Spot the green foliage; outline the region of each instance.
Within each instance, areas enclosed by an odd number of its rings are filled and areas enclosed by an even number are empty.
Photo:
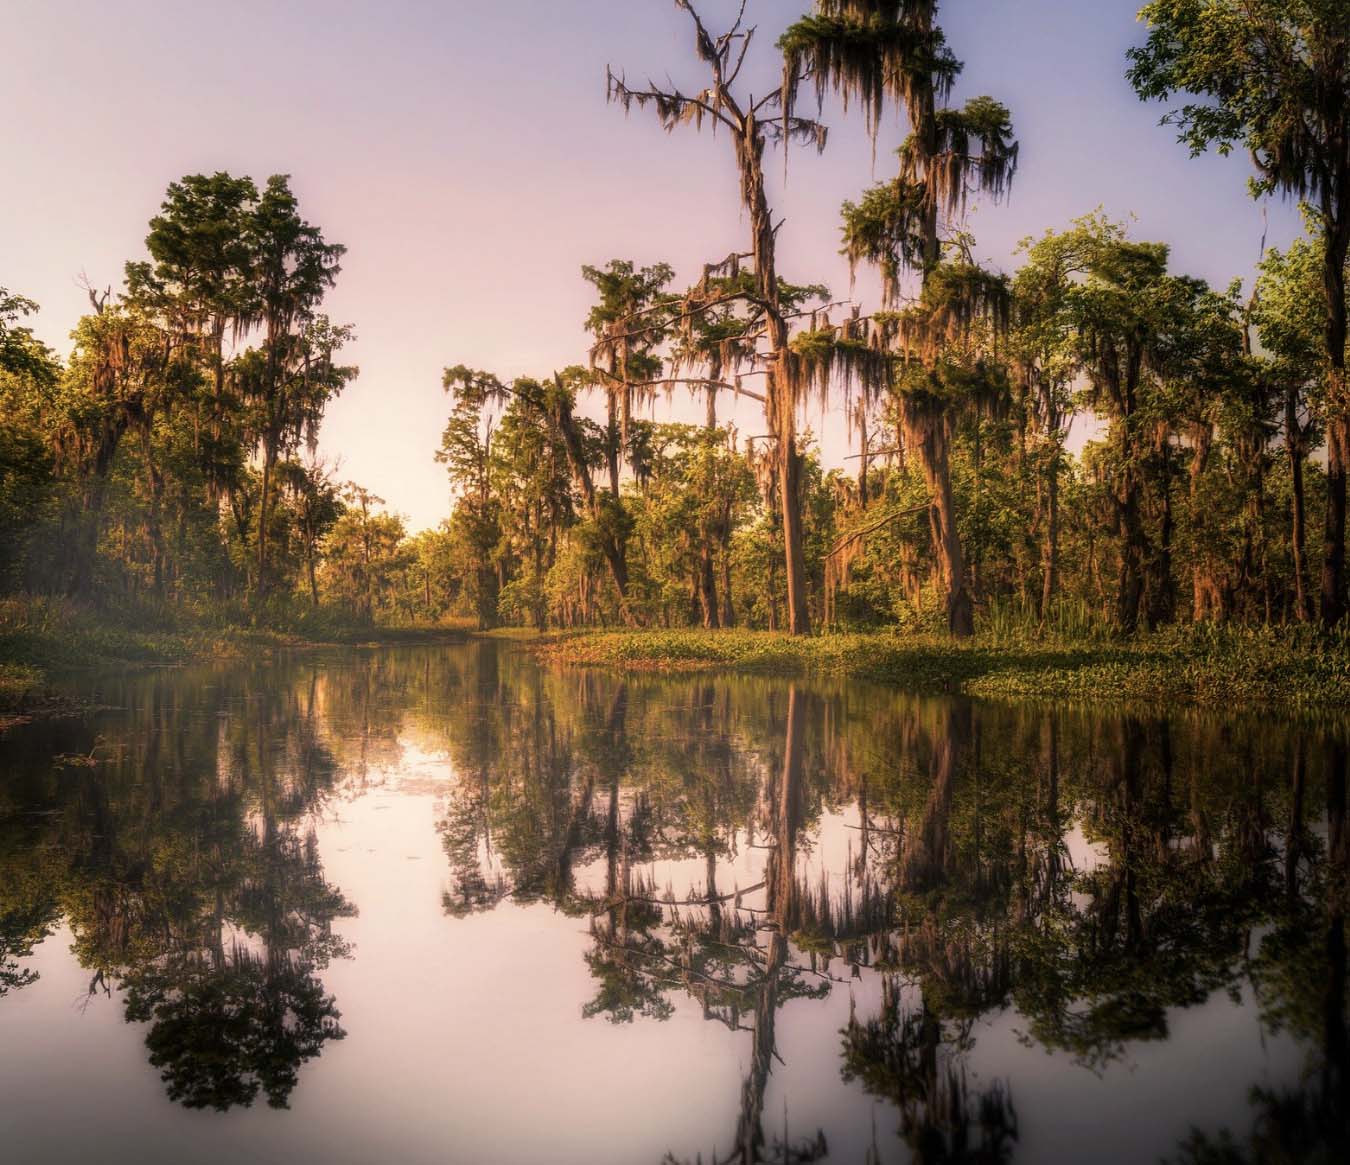
[[[1323,152],[1334,145],[1350,110],[1343,90],[1335,92],[1335,76],[1324,71],[1337,65],[1336,43],[1343,40],[1350,9],[1344,0],[1260,0],[1254,3],[1236,3],[1232,0],[1158,0],[1143,7],[1139,18],[1150,26],[1146,45],[1130,51],[1130,81],[1144,100],[1167,100],[1175,94],[1190,94],[1206,100],[1183,104],[1164,119],[1178,127],[1180,139],[1196,155],[1213,146],[1226,154],[1239,144],[1249,152],[1262,176],[1259,188],[1318,198],[1333,192],[1340,178],[1322,162]]]
[[[37,527],[33,517],[43,514],[54,494],[54,452],[45,427],[45,418],[51,407],[60,368],[52,353],[32,337],[30,329],[16,322],[37,310],[35,304],[0,287],[0,413],[5,419],[0,428],[0,594],[20,581]]]
[[[1301,707],[1334,707],[1350,698],[1350,653],[1345,642],[1328,643],[1312,633],[1294,636],[1275,630],[1224,629],[1206,625],[1169,631],[1123,643],[1081,609],[1066,608],[1053,616],[1054,635],[1034,619],[998,615],[989,630],[966,642],[933,635],[882,633],[829,635],[805,640],[754,630],[713,634],[692,630],[652,632],[593,632],[563,635],[542,641],[537,648],[547,659],[638,672],[695,672],[728,671],[784,675],[833,674],[894,685],[923,695],[964,692],[978,697],[1093,702],[1228,704],[1250,702]]]
[[[1139,241],[1099,212],[1025,243],[1013,277],[982,268],[960,214],[969,196],[1004,197],[1019,163],[1010,110],[990,96],[950,102],[959,71],[930,1],[821,0],[781,38],[786,81],[758,106],[737,161],[755,238],[675,295],[670,265],[619,259],[581,270],[594,291],[584,363],[514,382],[459,364],[443,372],[451,409],[436,458],[447,468],[453,512],[442,528],[413,536],[362,486],[341,488],[313,446],[326,406],[358,372],[341,362],[354,331],[323,314],[345,252],[304,216],[288,178],[196,174],[171,184],[119,295],[95,291],[64,363],[32,338],[28,299],[0,289],[0,590],[77,597],[82,607],[180,609],[263,625],[472,619],[477,625],[828,628],[1007,635],[1032,620],[1042,634],[1088,638],[1208,621],[1249,627],[1307,620],[1313,604],[1306,515],[1327,506],[1324,611],[1334,558],[1345,410],[1327,296],[1349,224],[1325,156],[1345,103],[1332,53],[1344,0],[1237,6],[1227,0],[1160,0],[1144,9],[1150,41],[1132,55],[1131,79],[1144,97],[1197,96],[1172,116],[1194,147],[1248,145],[1271,187],[1309,197],[1308,237],[1267,256],[1252,300],[1173,271],[1166,243]],[[909,122],[895,175],[845,207],[845,253],[883,271],[883,310],[831,320],[825,287],[779,276],[760,153],[771,138],[820,137],[821,127],[792,113],[803,80],[863,106],[870,130],[891,105]],[[863,454],[828,472],[797,428],[806,399],[839,406]],[[728,101],[633,89],[611,75],[613,100],[655,104],[667,127],[694,119],[734,122]],[[706,402],[703,427],[647,421],[641,407],[682,385]],[[696,17],[699,51],[724,90],[745,29],[712,39]],[[717,414],[728,391],[763,401],[767,432],[746,438]],[[1080,456],[1068,453],[1073,425],[1096,427]]]
[[[1246,149],[1257,172],[1252,195],[1280,194],[1305,200],[1321,262],[1322,354],[1325,391],[1320,393],[1327,446],[1327,489],[1320,592],[1320,618],[1329,629],[1341,623],[1350,607],[1350,584],[1346,576],[1347,478],[1350,472],[1350,382],[1346,368],[1348,321],[1346,265],[1350,263],[1350,60],[1346,50],[1346,29],[1350,24],[1348,0],[1155,0],[1140,12],[1151,28],[1147,44],[1130,52],[1130,79],[1142,99],[1168,100],[1176,93],[1198,98],[1168,112],[1163,122],[1178,125],[1180,138],[1196,155],[1213,146],[1226,155],[1238,144]],[[1286,427],[1296,457],[1303,457],[1296,390],[1289,398]],[[1272,339],[1288,351],[1297,331],[1286,305]],[[1295,546],[1295,561],[1302,560],[1302,548]],[[1306,381],[1306,369],[1293,374]]]
[[[322,313],[322,301],[337,279],[343,250],[304,218],[286,177],[274,175],[261,190],[251,179],[218,173],[186,177],[171,185],[146,239],[149,260],[127,263],[124,294],[90,291],[91,313],[78,322],[64,367],[19,323],[36,305],[0,291],[0,402],[7,420],[0,438],[0,591],[71,595],[124,612],[137,607],[226,611],[247,595],[252,609],[241,617],[256,624],[295,621],[298,594],[320,605],[320,559],[343,509],[330,468],[314,457],[314,441],[327,404],[357,373],[338,358],[354,334]],[[404,592],[397,603],[372,594],[404,575],[405,560],[368,572],[375,580],[365,591],[351,583],[347,558],[327,572],[348,613],[406,618],[429,614]],[[345,527],[334,544],[345,554],[352,531]]]
[[[411,565],[411,554],[405,542],[405,528],[401,516],[375,512],[374,507],[384,502],[359,486],[349,484],[344,491],[345,508],[324,539],[320,584],[322,592],[339,606],[370,623],[392,594],[394,578]]]

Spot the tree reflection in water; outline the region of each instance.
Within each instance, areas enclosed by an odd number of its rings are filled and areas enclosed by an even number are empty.
[[[1060,1053],[1068,1071],[1103,1073],[1141,1047],[1169,1039],[1178,1012],[1227,995],[1301,1048],[1306,1068],[1297,1081],[1251,1089],[1248,1123],[1195,1131],[1173,1150],[1175,1162],[1346,1160],[1350,1105],[1346,1018],[1347,752],[1344,724],[975,704],[828,682],[630,678],[540,669],[525,655],[482,641],[455,649],[399,651],[142,680],[129,711],[83,724],[31,725],[3,744],[8,777],[0,785],[0,997],[25,991],[33,947],[64,922],[94,991],[116,991],[175,1101],[200,1108],[287,1102],[303,1065],[344,1032],[321,976],[330,959],[348,954],[332,925],[354,909],[326,879],[311,824],[338,784],[351,796],[396,759],[407,736],[451,758],[438,826],[449,868],[442,906],[451,918],[545,902],[585,927],[591,989],[577,1004],[591,1023],[658,1023],[689,1007],[744,1042],[744,1071],[718,1144],[675,1146],[671,1160],[799,1162],[824,1159],[831,1128],[791,1127],[783,1113],[809,1110],[782,1061],[780,1036],[795,1015],[844,994],[838,1043],[816,1052],[879,1105],[870,1157],[934,1163],[1011,1161],[1031,1130],[1014,1081],[981,1074],[974,1048],[991,1020],[1005,1016],[1027,1045]]]
[[[668,1019],[680,996],[751,1042],[732,1145],[712,1161],[810,1161],[826,1156],[825,1132],[785,1137],[767,1132],[764,1097],[778,1059],[775,1020],[783,1004],[877,979],[881,1005],[870,1015],[855,1001],[841,1036],[841,1075],[894,1108],[897,1133],[916,1162],[997,1162],[1015,1158],[1020,1129],[1012,1081],[975,1077],[970,1058],[978,1022],[1013,1008],[1024,1042],[1066,1054],[1098,1074],[1142,1042],[1168,1039],[1170,1015],[1223,993],[1254,996],[1269,1031],[1292,1031],[1310,1051],[1305,1083],[1291,1095],[1252,1094],[1257,1126],[1247,1160],[1267,1160],[1276,1141],[1340,1160],[1345,1142],[1345,752],[1327,727],[1211,718],[1087,713],[924,700],[852,686],[607,679],[592,673],[545,673],[509,659],[498,664],[493,697],[446,728],[460,780],[443,825],[454,879],[446,910],[489,909],[507,898],[541,900],[589,920],[595,993],[582,1014],[618,1023]],[[1177,1151],[1196,1161],[1239,1150],[1231,1133],[1197,1133]],[[1308,821],[1315,786],[1327,790],[1326,843]],[[825,828],[851,832],[845,859],[836,861]],[[750,865],[763,877],[742,886],[727,871]]]
[[[222,715],[220,693],[173,676],[152,684],[109,737],[94,737],[87,725],[59,726],[67,756],[76,750],[91,762],[73,766],[53,759],[40,730],[29,735],[27,753],[11,766],[23,784],[5,786],[18,811],[0,815],[0,993],[33,981],[15,963],[64,916],[76,956],[90,974],[89,993],[120,994],[128,1021],[147,1023],[146,1046],[171,1098],[191,1108],[248,1106],[262,1093],[270,1106],[286,1107],[301,1065],[319,1054],[326,1041],[343,1038],[337,1006],[317,976],[332,958],[347,954],[331,923],[353,909],[324,878],[313,833],[302,826],[330,788],[337,766],[319,739],[312,678],[279,688],[274,673],[233,674]]]

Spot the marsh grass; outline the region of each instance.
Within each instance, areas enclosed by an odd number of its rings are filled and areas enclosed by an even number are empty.
[[[562,634],[538,639],[534,650],[556,663],[637,671],[686,672],[732,671],[791,675],[830,674],[889,684],[920,693],[965,693],[974,696],[1092,702],[1100,701],[1276,704],[1294,706],[1350,705],[1350,645],[1345,636],[1329,638],[1304,628],[1251,629],[1203,625],[1173,629],[1125,640],[1094,634],[1081,640],[1058,632],[1007,622],[987,628],[971,641],[956,641],[944,636],[889,633],[823,635],[798,639],[770,632],[678,630]]]

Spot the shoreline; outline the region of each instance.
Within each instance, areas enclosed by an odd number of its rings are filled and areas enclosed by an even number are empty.
[[[830,634],[803,638],[767,631],[643,630],[534,631],[515,627],[479,633],[456,625],[335,629],[324,635],[236,626],[142,627],[101,626],[84,613],[71,624],[37,627],[0,623],[0,731],[35,718],[79,713],[83,706],[62,691],[61,674],[89,669],[183,666],[215,659],[268,658],[280,652],[460,643],[477,638],[515,645],[549,665],[636,674],[816,676],[875,683],[919,695],[962,695],[985,699],[1096,704],[1168,704],[1202,707],[1233,706],[1321,712],[1350,708],[1350,645],[1326,641],[1309,629],[1176,628],[1129,640],[977,637],[964,642],[937,635],[884,632]]]
[[[112,622],[102,627],[85,612],[76,612],[69,620],[59,618],[48,623],[0,619],[0,732],[37,718],[79,714],[86,706],[62,690],[61,675],[88,670],[187,666],[208,661],[265,658],[284,652],[465,642],[469,631],[457,625],[336,628],[337,634],[308,635],[301,631],[226,625],[125,627]]]
[[[542,633],[502,636],[522,643],[541,660],[556,664],[634,673],[827,676],[873,682],[922,695],[965,695],[979,698],[1105,704],[1169,703],[1196,706],[1238,705],[1299,711],[1350,708],[1350,645],[1325,641],[1308,628],[1255,629],[1203,627],[1171,629],[1126,640],[996,639],[987,635],[961,642],[944,636],[880,632],[795,638],[774,632],[681,630],[677,631],[622,630]]]

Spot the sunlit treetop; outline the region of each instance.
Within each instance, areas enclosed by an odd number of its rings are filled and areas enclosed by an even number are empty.
[[[924,101],[945,101],[963,67],[948,48],[943,31],[933,24],[936,3],[819,3],[817,12],[794,22],[778,41],[785,60],[785,81],[790,109],[801,79],[810,78],[822,106],[826,90],[838,93],[846,109],[855,101],[862,107],[869,131],[875,140],[887,99],[897,99],[909,108]]]
[[[1337,194],[1345,198],[1350,180],[1350,53],[1350,0],[1153,0],[1139,14],[1150,30],[1146,45],[1130,51],[1129,79],[1143,99],[1166,101],[1182,93],[1195,98],[1168,112],[1163,121],[1178,127],[1180,139],[1197,155],[1213,146],[1226,155],[1236,146],[1247,149],[1260,175],[1257,193],[1276,192],[1322,200]]]
[[[50,384],[54,379],[59,366],[54,353],[33,336],[31,328],[18,322],[24,318],[37,312],[38,304],[23,296],[15,294],[0,285],[0,373],[10,373],[22,376],[43,384]]]

